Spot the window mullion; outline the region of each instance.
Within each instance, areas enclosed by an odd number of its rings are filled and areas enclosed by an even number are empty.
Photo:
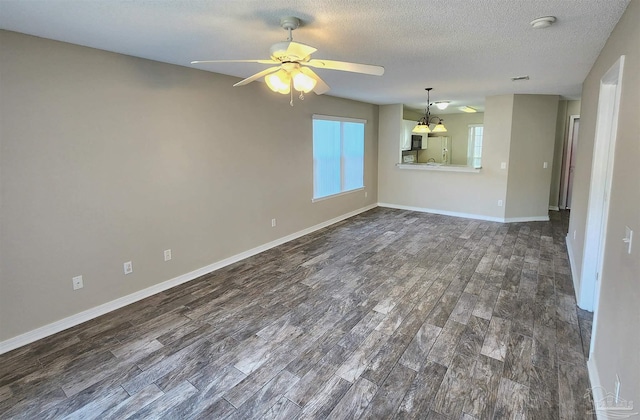
[[[345,183],[345,151],[344,146],[345,148],[344,136],[345,138],[344,129],[345,125],[342,121],[340,124],[340,174],[341,188],[341,192],[345,191],[346,188]]]

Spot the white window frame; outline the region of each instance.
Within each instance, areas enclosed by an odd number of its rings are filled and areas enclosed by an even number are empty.
[[[484,129],[479,148],[477,147],[476,142],[476,137],[475,130],[478,126],[484,128],[483,124],[468,124],[468,144],[467,165],[472,168],[478,169],[482,168],[482,154],[484,138]],[[476,165],[476,160],[480,162]]]
[[[341,126],[341,158],[340,171],[341,191],[330,195],[315,197],[315,163],[316,159],[313,155],[313,162],[314,162],[312,175],[313,179],[313,193],[312,202],[320,201],[347,194],[365,189],[364,183],[365,159],[364,159],[366,152],[365,147],[366,145],[363,132],[363,139],[362,183],[361,187],[354,188],[347,190],[343,190],[344,186],[344,169],[343,140],[344,142],[342,123]],[[363,124],[365,131],[367,120],[345,117],[324,115],[318,114],[312,114],[312,120],[323,120],[343,123],[343,122]],[[313,123],[312,125],[312,142],[313,140]],[[312,148],[312,154],[313,152],[313,146]]]

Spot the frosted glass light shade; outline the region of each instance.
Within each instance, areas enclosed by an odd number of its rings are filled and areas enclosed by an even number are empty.
[[[443,110],[447,108],[449,104],[449,101],[439,101],[441,102],[436,102],[435,105],[436,105],[438,109]]]
[[[316,85],[317,81],[311,77],[299,71],[296,71],[293,77],[293,85],[295,90],[303,92],[308,93],[312,91]]]
[[[443,122],[441,119],[437,125],[436,125],[432,131],[434,133],[448,132],[447,131],[447,130],[445,126],[444,127]]]
[[[424,122],[418,122],[418,123],[414,128],[412,131],[412,133],[422,134],[431,132],[428,125],[423,123]]]
[[[265,76],[265,81],[267,85],[272,91],[277,92],[282,94],[286,94],[290,93],[291,79],[290,75],[284,70],[280,70]]]

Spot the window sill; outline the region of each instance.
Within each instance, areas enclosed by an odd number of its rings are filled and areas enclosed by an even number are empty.
[[[313,203],[333,198],[344,195],[351,194],[351,193],[365,190],[365,186],[358,188],[326,196],[316,198],[312,198],[312,203]]]
[[[397,168],[405,170],[424,170],[429,171],[452,172],[479,173],[480,173],[481,168],[474,168],[466,166],[458,165],[436,165],[424,163],[417,163],[409,164],[400,163],[396,164]]]

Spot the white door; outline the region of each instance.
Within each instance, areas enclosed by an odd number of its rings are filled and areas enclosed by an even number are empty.
[[[598,107],[596,121],[596,128],[587,213],[582,270],[578,295],[578,304],[581,308],[595,312],[593,325],[596,325],[598,313],[597,309],[599,298],[602,263],[605,246],[605,237],[609,208],[610,189],[614,163],[614,155],[617,132],[619,107],[621,92],[622,73],[624,64],[624,55],[618,60],[601,79]],[[596,329],[592,335],[592,344],[595,337]]]
[[[572,119],[572,123],[570,127],[570,136],[569,141],[570,143],[568,161],[567,185],[566,187],[565,208],[570,210],[571,206],[571,200],[573,185],[573,180],[575,168],[575,153],[577,149],[577,141],[578,137],[579,123],[580,119],[578,117]]]

